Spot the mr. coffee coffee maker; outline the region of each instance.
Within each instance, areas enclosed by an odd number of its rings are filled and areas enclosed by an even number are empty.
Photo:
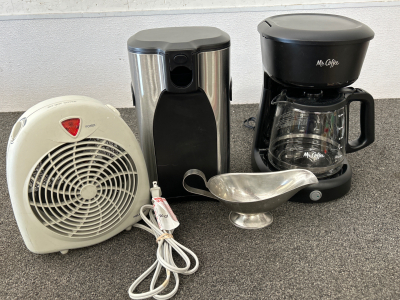
[[[270,17],[261,22],[257,27],[261,37],[262,58],[264,70],[264,83],[254,136],[252,154],[252,166],[254,170],[264,172],[293,169],[306,169],[313,172],[320,181],[305,188],[296,194],[291,200],[304,202],[329,201],[343,196],[350,190],[352,171],[345,154],[363,149],[374,141],[374,98],[366,91],[348,86],[357,80],[366,54],[369,42],[374,36],[374,32],[366,25],[355,20],[342,16],[322,14],[290,14]],[[360,101],[360,122],[361,132],[358,140],[348,141],[349,125],[349,104],[354,101]]]

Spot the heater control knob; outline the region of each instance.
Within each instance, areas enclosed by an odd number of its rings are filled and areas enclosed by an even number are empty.
[[[313,201],[317,201],[321,199],[322,197],[322,193],[320,191],[316,190],[315,190],[311,192],[309,197],[311,197],[309,198]]]
[[[25,124],[26,122],[26,118],[23,118],[15,124],[12,130],[10,138],[11,143],[13,143],[21,129]]]

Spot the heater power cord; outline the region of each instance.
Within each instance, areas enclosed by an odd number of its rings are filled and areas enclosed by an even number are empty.
[[[148,226],[140,224],[134,224],[133,227],[140,228],[154,235],[158,244],[156,255],[157,256],[156,260],[151,267],[147,270],[133,282],[128,291],[130,298],[135,299],[146,299],[151,297],[162,300],[171,298],[177,293],[179,286],[179,274],[188,275],[192,274],[197,271],[199,264],[196,254],[176,241],[172,236],[173,230],[160,230],[154,212],[153,205],[143,205],[140,210],[140,215],[142,219]],[[134,292],[137,287],[155,268],[155,272],[150,285],[150,290],[147,292],[138,294]],[[185,267],[181,268],[177,267],[173,259],[172,254],[173,249],[179,254],[186,263]],[[175,286],[173,290],[167,294],[163,295],[159,295],[168,285],[170,280],[171,272],[173,273],[175,280]],[[166,278],[164,282],[156,288],[155,286],[163,267],[166,271]],[[161,189],[155,184],[153,188],[150,189],[153,198],[161,196]],[[195,259],[195,266],[190,270],[190,259],[186,253],[190,254]],[[146,215],[149,210],[149,219]]]

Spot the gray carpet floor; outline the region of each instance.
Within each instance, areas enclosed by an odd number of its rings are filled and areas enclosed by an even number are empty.
[[[181,285],[175,299],[400,299],[400,136],[399,132],[400,99],[376,100],[376,142],[364,150],[347,155],[354,172],[351,191],[344,197],[333,202],[317,204],[305,204],[288,202],[273,211],[274,223],[269,227],[261,230],[247,231],[232,226],[228,219],[229,211],[216,201],[210,200],[175,201],[171,205],[182,225],[173,233],[176,239],[194,251],[200,260],[200,268],[194,275],[180,277]],[[156,244],[153,236],[139,229],[124,232],[98,245],[70,251],[67,255],[55,254],[39,255],[30,253],[24,244],[15,221],[7,189],[5,164],[7,140],[13,124],[22,113],[0,113],[0,240],[0,299],[128,299],[127,288],[155,259]],[[231,172],[251,172],[250,157],[252,131],[242,126],[243,119],[256,115],[258,105],[233,105],[231,115]],[[134,132],[138,132],[134,109],[121,109],[122,115]],[[147,291],[149,281],[145,281],[138,291]],[[353,123],[352,136],[357,135],[356,127]]]

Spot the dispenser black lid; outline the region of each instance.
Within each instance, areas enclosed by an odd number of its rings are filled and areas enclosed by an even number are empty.
[[[186,50],[196,52],[201,52],[224,49],[230,46],[230,36],[225,32],[215,27],[197,26],[192,27],[175,27],[150,29],[141,31],[132,36],[128,41],[128,51],[130,52],[144,54],[159,54],[166,53],[170,51],[175,51]]]
[[[266,19],[258,25],[258,31],[263,37],[285,43],[292,43],[316,45],[326,45],[363,42],[370,40],[374,37],[374,32],[366,25],[358,21],[342,16],[327,14],[322,14],[303,13],[299,14],[290,14],[273,16]]]

